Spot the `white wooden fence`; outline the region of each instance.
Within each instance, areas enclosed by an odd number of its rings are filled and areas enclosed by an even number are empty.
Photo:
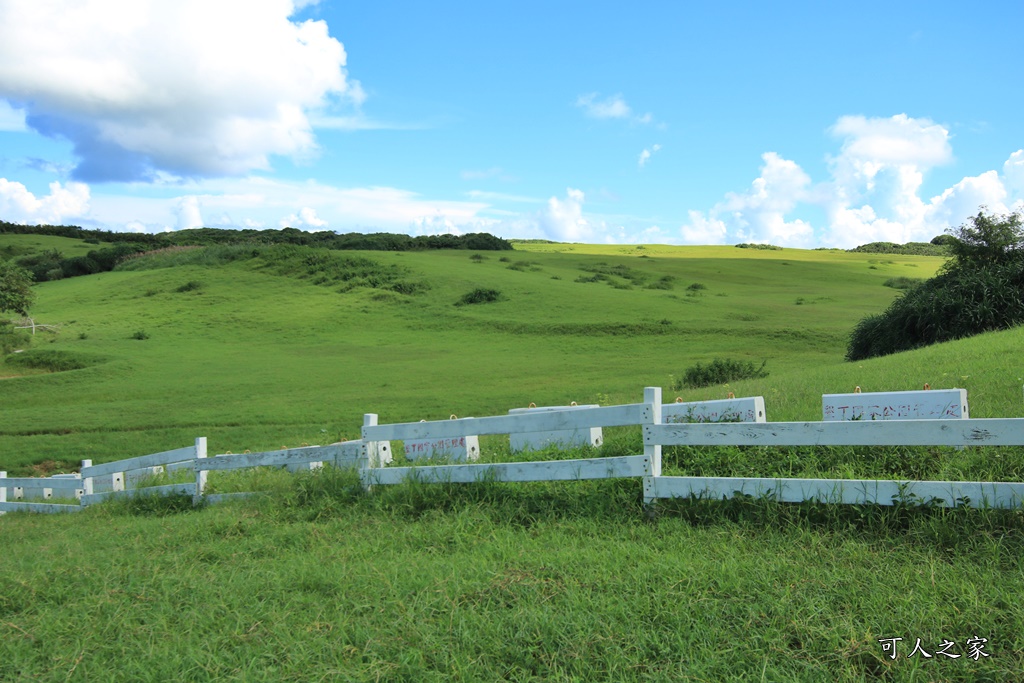
[[[1018,446],[1024,445],[1024,419],[934,419],[765,423],[763,398],[738,399],[730,406],[702,404],[663,404],[661,388],[648,387],[642,403],[613,406],[524,411],[508,415],[380,425],[376,414],[365,414],[361,441],[257,453],[207,456],[206,438],[198,438],[193,446],[95,466],[86,460],[79,475],[63,475],[42,479],[8,478],[0,472],[0,512],[16,510],[43,512],[72,511],[106,499],[144,494],[183,494],[211,502],[246,494],[206,494],[207,473],[265,466],[317,467],[323,464],[357,468],[366,488],[412,481],[428,483],[519,482],[623,478],[642,478],[645,503],[670,498],[730,498],[738,494],[765,497],[788,503],[815,500],[834,503],[890,505],[900,501],[1007,508],[1024,506],[1024,482],[979,482],[663,476],[662,448],[666,446]],[[644,452],[635,455],[521,462],[392,466],[391,441],[432,441],[492,435],[552,432],[587,435],[595,428],[641,426]],[[187,469],[195,476],[187,482],[153,487],[137,475]],[[43,491],[45,497],[69,496],[69,504],[8,501],[8,490],[21,499],[27,488]]]

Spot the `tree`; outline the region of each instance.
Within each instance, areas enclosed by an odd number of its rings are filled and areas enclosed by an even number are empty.
[[[948,232],[954,239],[949,242],[950,252],[953,258],[949,265],[950,268],[985,266],[1009,262],[1024,255],[1024,226],[1020,212],[1012,212],[1006,215],[986,214],[983,207],[976,216],[971,217],[967,222]]]
[[[32,288],[33,281],[30,273],[9,261],[0,261],[0,313],[11,311],[26,316],[34,300],[35,294]]]

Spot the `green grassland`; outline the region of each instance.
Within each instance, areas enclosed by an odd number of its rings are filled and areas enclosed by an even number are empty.
[[[779,504],[755,500],[665,502],[646,515],[637,481],[394,487],[365,494],[351,473],[328,470],[310,474],[256,473],[271,496],[195,510],[176,499],[95,506],[73,516],[6,514],[0,521],[0,680],[77,681],[790,681],[1009,681],[1024,672],[1024,511]],[[55,351],[35,367],[11,355],[0,370],[0,467],[13,475],[74,467],[82,457],[100,462],[186,445],[206,435],[213,454],[358,438],[363,412],[377,412],[382,422],[497,414],[528,404],[639,402],[644,386],[663,386],[667,400],[764,395],[769,420],[820,419],[820,395],[829,392],[967,387],[973,417],[1021,416],[1024,329],[1009,330],[859,363],[843,362],[847,334],[861,316],[880,311],[899,294],[886,280],[931,277],[942,259],[821,251],[530,243],[512,252],[322,252],[284,247],[193,249],[133,260],[114,272],[44,283],[32,313],[41,322],[62,325],[58,334],[40,333],[22,356]],[[676,449],[665,451],[665,473],[1024,480],[1024,449]],[[717,357],[767,362],[769,377],[702,389],[672,389],[686,367]],[[629,430],[609,430],[601,455],[637,453],[640,438]],[[946,638],[961,655],[972,637],[988,638],[987,657],[949,659],[935,653]],[[493,303],[454,305],[476,287],[501,291]],[[884,654],[878,638],[903,637],[896,661]],[[488,440],[486,459],[510,457],[498,440]],[[907,658],[918,637],[933,659]],[[210,477],[215,490],[233,490],[230,478]],[[46,372],[58,360],[78,369]]]
[[[208,436],[214,449],[237,452],[357,437],[363,413],[376,412],[386,422],[504,413],[511,407],[579,402],[638,402],[643,386],[664,386],[668,392],[686,367],[721,355],[768,362],[769,383],[751,385],[765,392],[770,419],[814,418],[817,410],[807,396],[852,388],[909,389],[929,380],[934,387],[955,386],[959,369],[937,368],[893,382],[863,380],[842,362],[846,336],[859,317],[885,307],[899,292],[883,284],[894,276],[930,276],[942,261],[926,257],[871,258],[867,255],[806,251],[755,252],[730,248],[693,249],[661,248],[665,255],[652,258],[545,253],[486,253],[476,262],[467,252],[335,253],[274,248],[259,256],[203,263],[202,249],[132,261],[125,270],[41,284],[33,315],[41,322],[63,325],[58,336],[38,334],[33,347],[71,353],[96,364],[74,371],[42,375],[25,365],[0,364],[0,408],[8,418],[0,428],[0,463],[12,472],[43,459],[105,461],[190,443],[196,436]],[[339,279],[332,260],[353,258],[371,262],[358,287]],[[460,297],[478,286],[500,290],[500,301],[456,307]],[[684,398],[718,398],[747,386],[684,391]],[[820,371],[795,383],[785,378]]]

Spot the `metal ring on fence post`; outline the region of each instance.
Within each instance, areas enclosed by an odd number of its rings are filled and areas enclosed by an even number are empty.
[[[680,404],[684,402],[682,397],[681,396],[677,396],[675,400],[676,403],[680,403]]]
[[[931,390],[930,384],[929,383],[925,383],[923,386],[923,390]]]
[[[570,402],[570,407],[576,407],[578,406],[577,402],[573,401]]]
[[[532,402],[530,402],[528,406],[528,408],[537,408],[536,403]]]
[[[855,388],[854,393],[858,393],[856,394],[862,393],[861,390],[861,388],[858,384]]]
[[[455,414],[451,414],[449,419],[451,420],[455,420],[458,419],[456,415]]]

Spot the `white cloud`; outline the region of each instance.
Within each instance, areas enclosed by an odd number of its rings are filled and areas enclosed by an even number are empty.
[[[658,152],[661,148],[661,144],[655,144],[650,148],[645,148],[638,157],[638,167],[643,168],[650,159],[654,153]]]
[[[557,241],[584,241],[593,236],[594,231],[587,219],[583,217],[582,209],[585,198],[584,192],[578,189],[567,188],[565,200],[553,196],[548,200],[547,205],[536,217],[537,223],[542,233],[550,239]]]
[[[279,221],[279,228],[290,227],[305,230],[313,231],[326,228],[329,223],[317,216],[317,212],[312,208],[308,207],[304,207],[296,214],[292,214]]]
[[[926,241],[969,218],[983,205],[991,212],[1002,213],[1024,205],[1024,149],[1013,153],[1003,166],[1003,176],[994,170],[965,178],[928,200],[920,197],[925,173],[934,167],[953,161],[949,132],[942,126],[924,118],[917,119],[901,114],[888,118],[842,117],[829,130],[843,142],[839,154],[828,159],[830,178],[815,185],[799,165],[774,153],[764,154],[762,172],[745,193],[730,193],[706,213],[691,210],[688,224],[681,228],[682,239],[688,243],[764,242],[799,247],[823,245],[847,248],[873,241]],[[815,207],[825,212],[826,222],[815,229],[808,221],[790,216],[804,207]]]
[[[241,174],[252,169],[268,169],[270,155],[304,155],[316,150],[307,110],[321,110],[336,99],[348,97],[358,105],[363,90],[345,75],[346,54],[341,43],[329,35],[324,21],[290,21],[296,5],[289,0],[179,0],[170,3],[159,0],[86,0],[71,4],[57,0],[8,0],[0,5],[0,96],[27,111],[27,124],[40,133],[70,139],[81,162],[74,173],[77,180],[149,180],[159,169],[183,176]]]
[[[66,221],[84,216],[89,212],[90,194],[88,186],[77,182],[69,182],[64,185],[58,182],[49,183],[50,194],[38,198],[21,183],[0,178],[0,216],[13,223],[32,224],[61,224]]]
[[[177,218],[176,225],[176,230],[190,229],[203,227],[204,223],[201,215],[199,198],[195,196],[185,196],[179,198],[175,203],[174,208],[174,212]]]
[[[582,108],[587,116],[598,119],[631,119],[633,123],[648,124],[653,122],[653,116],[649,113],[639,116],[633,116],[632,108],[628,105],[620,93],[600,100],[597,92],[579,96],[576,101],[576,106]]]
[[[763,242],[793,246],[811,246],[813,239],[813,228],[803,220],[786,221],[786,216],[802,201],[809,197],[810,178],[795,162],[785,159],[771,151],[761,156],[764,162],[759,177],[753,181],[749,190],[743,193],[728,193],[723,201],[715,205],[706,216],[696,211],[689,211],[689,224],[681,228],[684,241],[694,243],[701,236],[712,238],[705,242],[719,244],[730,238],[739,242]]]
[[[25,113],[24,109],[16,108],[12,107],[7,101],[0,99],[0,131],[9,132],[21,132],[28,131],[25,120]]]

